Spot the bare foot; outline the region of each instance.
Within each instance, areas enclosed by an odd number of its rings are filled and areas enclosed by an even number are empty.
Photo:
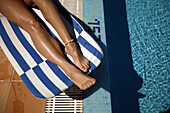
[[[88,72],[87,71],[89,67],[89,61],[81,54],[80,50],[79,50],[74,42],[70,43],[65,46],[65,52],[70,55],[71,55],[73,59],[75,64],[78,68],[84,72]]]
[[[69,71],[68,75],[71,75],[69,76],[74,83],[82,90],[85,90],[95,84],[96,80],[95,79],[88,76],[87,76],[79,70],[74,67],[74,69],[73,67],[71,71]]]

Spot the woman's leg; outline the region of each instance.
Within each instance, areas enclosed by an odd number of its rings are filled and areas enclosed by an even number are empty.
[[[39,8],[48,22],[50,22],[55,29],[59,34],[64,43],[68,42],[68,41],[72,40],[72,39],[69,34],[58,12],[58,11],[52,1],[53,0],[32,0]],[[79,68],[84,72],[88,72],[87,71],[89,67],[89,61],[85,58],[83,56],[80,51],[77,47],[75,43],[70,43],[66,45],[65,48],[66,53],[67,53],[72,56],[74,61],[75,65]]]
[[[57,65],[63,69],[66,73],[79,88],[83,90],[87,89],[89,87],[95,83],[95,79],[92,78],[87,76],[84,74],[74,66],[69,63],[65,58],[63,53],[57,41],[53,39],[40,23],[41,22],[38,22],[36,18],[31,12],[25,3],[21,0],[0,0],[0,12],[9,19],[9,20],[25,30],[29,33],[35,46],[40,53],[49,60]]]

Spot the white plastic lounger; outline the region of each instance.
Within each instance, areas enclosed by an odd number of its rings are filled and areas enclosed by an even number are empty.
[[[19,75],[24,83],[33,95],[39,98],[44,98],[44,99],[56,96],[74,84],[61,68],[56,65],[52,63],[40,54],[36,49],[28,33],[14,24],[12,23],[4,17],[0,17],[0,45],[6,55],[16,71]],[[75,35],[80,46],[81,50],[83,54],[90,62],[90,71],[94,70],[101,62],[103,55],[101,48],[99,46],[94,40],[80,25],[74,18],[70,15],[72,19],[72,23],[67,23],[73,28],[74,28]],[[36,14],[44,21],[50,30],[52,34],[52,35],[56,40],[56,36],[62,45],[63,43],[59,36],[52,26],[45,20],[40,11],[35,9]]]

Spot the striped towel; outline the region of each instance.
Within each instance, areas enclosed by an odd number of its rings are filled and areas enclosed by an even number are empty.
[[[1,16],[0,19],[0,45],[6,55],[16,71],[19,75],[24,83],[33,95],[39,98],[43,98],[44,99],[56,96],[74,84],[61,68],[56,65],[52,63],[40,54],[35,47],[33,43],[29,34],[25,31],[9,21],[5,17]],[[74,30],[75,35],[80,46],[80,48],[85,58],[87,58],[90,62],[90,71],[94,70],[101,62],[102,56],[103,58],[103,53],[101,49],[97,43],[94,40],[81,26],[74,18],[74,17],[70,15],[72,20],[72,23],[67,22],[67,25],[72,27]],[[35,13],[43,20],[48,27],[52,35],[55,39],[59,40],[62,45],[64,46],[64,45],[61,39],[58,34],[54,29],[44,18],[39,10],[34,9]],[[71,61],[72,61],[72,57],[69,57]]]

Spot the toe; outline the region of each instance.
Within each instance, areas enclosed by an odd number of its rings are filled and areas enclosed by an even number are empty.
[[[88,89],[91,85],[92,84],[88,81],[86,84],[86,85]]]
[[[95,81],[97,80],[93,79],[91,81],[93,85],[97,82]]]
[[[89,68],[89,64],[90,66],[89,61],[87,62],[88,61],[83,61],[83,65],[87,68]]]
[[[87,72],[87,68],[83,66],[81,70],[84,72]]]
[[[86,66],[87,67],[89,68],[89,64],[90,66],[89,62],[87,62],[84,63]]]
[[[85,84],[83,84],[81,88],[81,90],[85,90],[89,87]]]
[[[76,63],[76,65],[75,63],[76,67],[78,67],[81,71],[86,72],[87,72],[87,70],[86,66],[85,66],[82,64]]]
[[[93,84],[93,82],[89,81],[90,86],[94,85]]]
[[[82,90],[85,90],[85,88],[83,84],[81,87],[78,87]]]
[[[90,67],[88,65],[84,64],[82,64],[82,65],[86,71],[88,71],[86,70]]]
[[[87,72],[87,68],[88,69],[85,65],[81,64],[83,65],[79,66],[79,69],[84,72]],[[77,67],[78,67],[78,66],[77,65]]]
[[[86,58],[84,62],[84,63],[89,66],[90,63],[89,62]]]

